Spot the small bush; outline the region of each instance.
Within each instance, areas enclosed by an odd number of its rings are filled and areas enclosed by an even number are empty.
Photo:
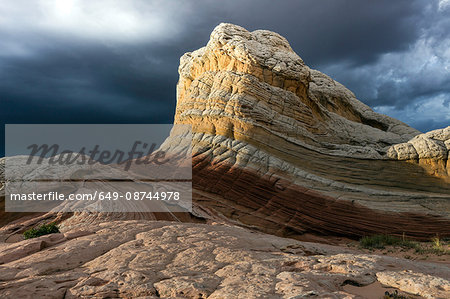
[[[434,249],[438,250],[442,250],[442,244],[440,239],[439,236],[435,236],[437,237],[432,238],[433,246]]]
[[[35,228],[32,228],[24,232],[23,235],[25,239],[35,238],[40,236],[54,233],[58,233],[60,232],[56,224],[52,223],[47,223],[49,224],[44,224],[39,227]]]

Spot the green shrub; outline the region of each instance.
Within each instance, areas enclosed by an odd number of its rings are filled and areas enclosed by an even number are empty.
[[[407,240],[399,238],[394,236],[386,235],[374,235],[372,236],[366,236],[361,239],[360,238],[360,243],[361,247],[368,249],[382,249],[386,247],[384,246],[398,246],[410,248],[416,248],[418,243]]]
[[[24,232],[23,235],[25,239],[35,238],[40,236],[54,233],[58,233],[60,232],[56,224],[52,223],[47,223],[49,224],[44,224],[39,227],[35,228],[32,228]]]
[[[440,236],[435,236],[437,237],[432,238],[433,246],[433,248],[438,250],[442,250],[442,243],[439,237]]]

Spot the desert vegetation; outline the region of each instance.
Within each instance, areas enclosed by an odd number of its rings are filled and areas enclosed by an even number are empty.
[[[364,249],[374,250],[377,249],[396,248],[407,249],[413,249],[416,254],[425,254],[446,255],[450,255],[450,242],[446,239],[442,239],[438,236],[433,237],[429,242],[421,242],[410,240],[403,236],[402,238],[390,235],[380,235],[365,236],[359,240],[359,246]]]
[[[28,230],[26,230],[23,234],[24,239],[29,239],[38,237],[44,235],[55,233],[59,233],[59,229],[57,225],[54,223],[48,223],[42,225],[38,227],[32,228]]]

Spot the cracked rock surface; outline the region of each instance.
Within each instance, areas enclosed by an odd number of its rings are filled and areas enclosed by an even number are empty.
[[[128,221],[109,221],[85,229],[65,227],[63,233],[45,236],[12,244],[2,244],[2,253],[13,249],[15,258],[3,259],[0,268],[0,297],[7,298],[123,298],[297,298],[314,295],[322,298],[358,298],[353,294],[346,292],[343,287],[347,284],[368,285],[378,280],[385,285],[430,298],[444,298],[450,294],[449,284],[450,270],[444,265],[409,261],[390,257],[362,254],[334,246],[296,241],[251,231],[240,227],[219,224],[209,225],[170,222]],[[35,245],[44,243],[48,246]]]

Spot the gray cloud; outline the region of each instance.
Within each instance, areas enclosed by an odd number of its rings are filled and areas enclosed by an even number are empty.
[[[420,35],[405,50],[382,53],[376,61],[356,66],[343,63],[330,64],[324,67],[325,72],[342,81],[357,94],[359,98],[380,112],[388,114],[404,121],[420,130],[425,131],[450,125],[450,7],[439,9],[439,4],[435,2],[424,9],[420,30]]]

